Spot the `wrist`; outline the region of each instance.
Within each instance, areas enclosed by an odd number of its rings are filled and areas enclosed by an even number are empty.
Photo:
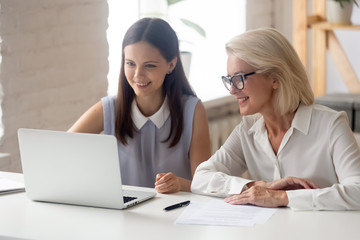
[[[254,182],[250,182],[245,185],[249,188],[250,188],[254,186],[268,187],[267,186],[267,182],[263,181],[252,181]]]
[[[286,191],[282,190],[281,192],[282,192],[281,198],[282,206],[288,206],[289,202],[288,197]]]
[[[191,182],[190,180],[179,177],[175,177],[177,178],[178,186],[179,186],[178,191],[192,192],[191,191]]]

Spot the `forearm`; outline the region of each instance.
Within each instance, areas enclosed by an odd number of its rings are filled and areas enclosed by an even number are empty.
[[[233,194],[237,194],[241,193],[245,185],[251,181],[251,180],[244,179],[240,177],[231,176],[220,172],[215,172],[197,171],[192,182],[191,191],[195,193],[215,196],[220,197],[225,197]]]
[[[178,177],[178,179],[180,186],[180,191],[189,192],[191,192],[191,180],[186,179],[184,178]]]
[[[319,189],[307,189],[301,190],[287,191],[289,202],[288,206],[295,210],[360,210],[360,184],[351,184],[345,185],[339,184],[335,184],[332,186],[327,188]]]
[[[239,149],[240,141],[236,128],[220,149],[208,160],[202,163],[198,166],[194,175],[191,187],[191,191],[195,193],[221,197],[225,197],[232,194],[239,194],[247,183],[251,182],[251,180],[242,178],[241,175],[248,169],[243,159],[242,153]]]

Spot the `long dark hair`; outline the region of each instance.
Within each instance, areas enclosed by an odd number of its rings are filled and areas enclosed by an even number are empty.
[[[133,138],[136,131],[131,115],[131,105],[135,97],[135,93],[127,81],[124,71],[124,48],[128,45],[143,41],[148,43],[157,48],[165,59],[169,62],[177,56],[177,64],[171,73],[166,75],[162,88],[165,97],[167,95],[171,119],[171,126],[169,134],[167,138],[164,142],[168,141],[172,138],[169,148],[175,146],[180,140],[183,129],[183,105],[181,99],[183,95],[195,95],[190,86],[184,72],[180,57],[179,48],[179,44],[177,36],[175,32],[167,22],[158,18],[142,18],[136,22],[129,28],[124,37],[122,45],[122,60],[119,81],[118,94],[116,104],[115,130],[116,136],[123,144],[127,144],[127,137]]]

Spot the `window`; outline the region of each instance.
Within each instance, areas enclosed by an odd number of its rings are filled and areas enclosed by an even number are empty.
[[[2,121],[2,110],[1,106],[2,106],[3,92],[1,82],[0,83],[0,140],[1,140],[4,134],[4,127]],[[0,35],[0,66],[1,68],[2,58],[1,52],[1,48],[2,40]],[[1,10],[1,6],[0,4],[0,8]]]
[[[192,53],[191,64],[189,79],[191,85],[200,99],[206,101],[229,95],[228,91],[224,87],[220,77],[226,73],[226,60],[225,43],[234,36],[245,31],[246,8],[246,0],[216,0],[212,1],[204,0],[185,0],[169,7],[168,12],[168,21],[177,33],[180,40],[180,50],[185,51],[189,51]],[[110,66],[109,75],[109,95],[113,95],[117,93],[117,86],[121,54],[121,43],[124,33],[131,24],[137,20],[139,15],[138,10],[139,8],[138,1],[129,1],[122,3],[124,1],[109,0],[109,23],[108,36],[110,52],[109,57]],[[184,18],[193,21],[202,27],[206,33],[206,38],[201,37],[193,30],[175,19]]]
[[[138,20],[138,1],[130,1],[108,0],[109,10],[107,37],[109,46],[109,56],[108,91],[108,95],[116,95],[117,93],[119,72],[120,72],[121,52],[122,39],[126,31],[134,22]]]

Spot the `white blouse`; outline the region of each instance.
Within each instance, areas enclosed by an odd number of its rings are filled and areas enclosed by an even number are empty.
[[[309,179],[318,185],[321,189],[306,189],[286,191],[289,201],[289,207],[298,210],[360,210],[360,149],[349,126],[347,115],[343,112],[338,112],[320,105],[305,106],[301,104],[296,113],[291,126],[284,136],[276,156],[269,141],[263,118],[260,114],[244,116],[242,121],[233,131],[222,147],[208,160],[199,165],[192,182],[191,190],[195,193],[224,197],[234,194],[238,194],[245,190],[244,186],[249,182],[262,180],[268,182],[289,176]],[[240,177],[248,169],[250,180]]]

